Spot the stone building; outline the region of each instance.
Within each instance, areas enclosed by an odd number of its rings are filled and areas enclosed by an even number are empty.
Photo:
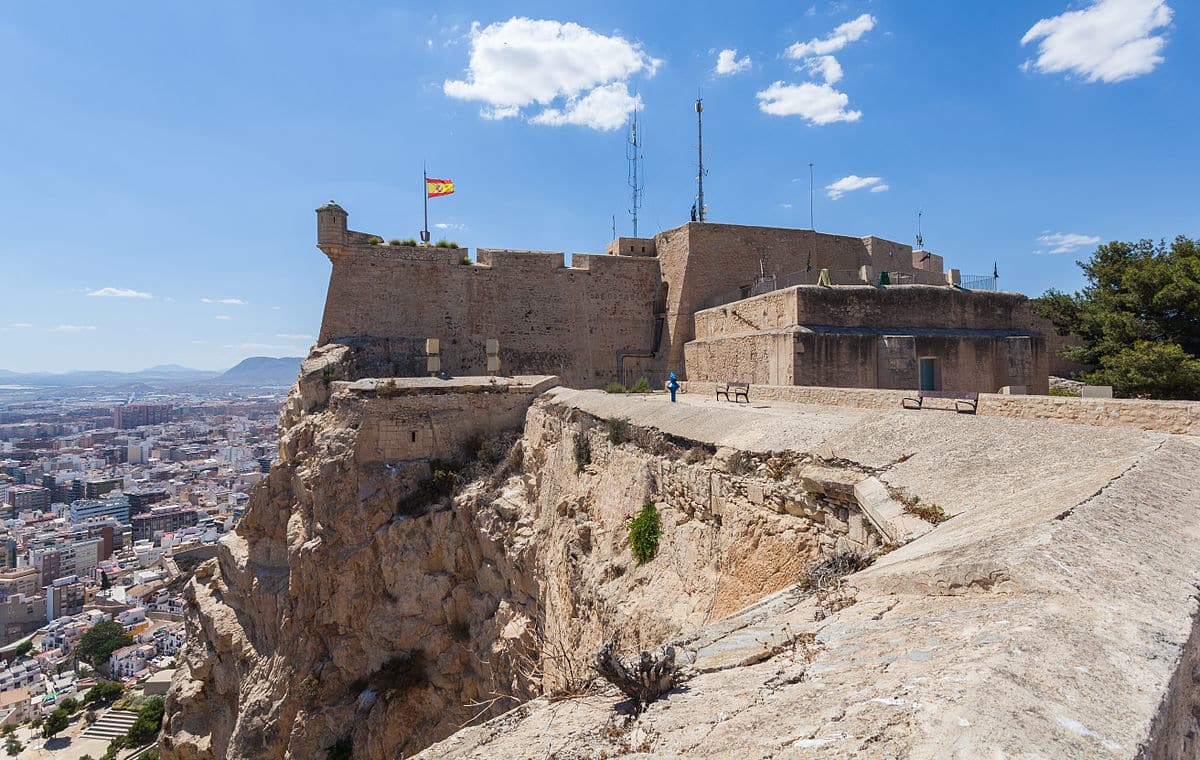
[[[1048,391],[1046,340],[1025,296],[988,289],[944,267],[943,257],[882,238],[841,236],[802,230],[691,222],[649,238],[617,238],[603,255],[575,253],[566,267],[564,253],[478,249],[473,261],[464,250],[378,244],[376,236],[348,229],[346,211],[332,201],[318,210],[318,245],[333,265],[318,344],[349,343],[377,376],[425,376],[425,339],[439,338],[441,369],[459,375],[486,375],[485,341],[499,340],[502,374],[553,374],[580,388],[646,376],[659,385],[670,370],[683,379],[782,384],[993,392],[1004,386],[1023,386],[1035,394]]]

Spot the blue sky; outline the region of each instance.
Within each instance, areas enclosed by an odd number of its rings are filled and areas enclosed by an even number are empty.
[[[421,225],[420,165],[457,182],[457,194],[429,202],[434,232],[465,245],[599,252],[609,237],[614,213],[619,234],[630,234],[624,146],[628,111],[640,102],[646,180],[640,230],[651,233],[685,222],[694,194],[696,92],[705,99],[706,197],[712,222],[808,227],[808,162],[815,163],[817,229],[912,242],[918,209],[923,209],[926,246],[966,273],[986,273],[997,260],[1003,287],[1032,294],[1081,285],[1075,261],[1100,241],[1199,234],[1196,74],[1200,73],[1200,8],[1180,0],[1105,0],[992,3],[868,1],[736,4],[697,12],[695,4],[646,2],[479,4],[213,0],[197,3],[132,1],[119,3],[9,3],[0,19],[0,63],[6,73],[0,129],[0,367],[13,370],[134,369],[166,362],[222,369],[249,355],[303,355],[318,328],[330,264],[315,248],[315,208],[332,197],[350,212],[352,227],[390,237],[414,237]]]

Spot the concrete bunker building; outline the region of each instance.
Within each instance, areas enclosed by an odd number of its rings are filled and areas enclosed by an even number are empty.
[[[472,262],[463,250],[380,244],[378,236],[347,229],[347,212],[332,201],[318,210],[318,246],[333,264],[318,344],[348,343],[358,348],[360,360],[386,365],[393,376],[425,376],[425,339],[439,338],[442,369],[456,375],[486,375],[485,340],[499,339],[503,374],[555,374],[574,387],[597,387],[617,379],[627,384],[644,375],[659,383],[670,370],[689,380],[738,381],[760,384],[994,392],[1005,386],[1025,387],[1029,393],[1048,393],[1047,341],[1023,294],[966,288],[957,270],[944,271],[943,257],[880,238],[840,236],[807,230],[690,222],[648,238],[619,238],[608,244],[605,255],[574,253],[569,267],[562,252],[478,249]]]

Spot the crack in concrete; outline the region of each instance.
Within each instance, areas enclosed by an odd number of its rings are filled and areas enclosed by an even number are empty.
[[[1084,506],[1093,501],[1101,495],[1111,486],[1138,467],[1144,461],[1158,452],[1166,444],[1167,439],[1163,438],[1154,448],[1146,452],[1118,474],[1109,480],[1093,493],[1073,506],[1056,516],[1054,520],[1063,521],[1077,509]]]

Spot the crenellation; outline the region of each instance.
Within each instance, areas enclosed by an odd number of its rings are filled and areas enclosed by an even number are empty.
[[[479,263],[490,266],[494,269],[505,268],[521,268],[532,271],[561,269],[565,268],[565,256],[563,252],[477,248],[476,253],[476,259]]]

